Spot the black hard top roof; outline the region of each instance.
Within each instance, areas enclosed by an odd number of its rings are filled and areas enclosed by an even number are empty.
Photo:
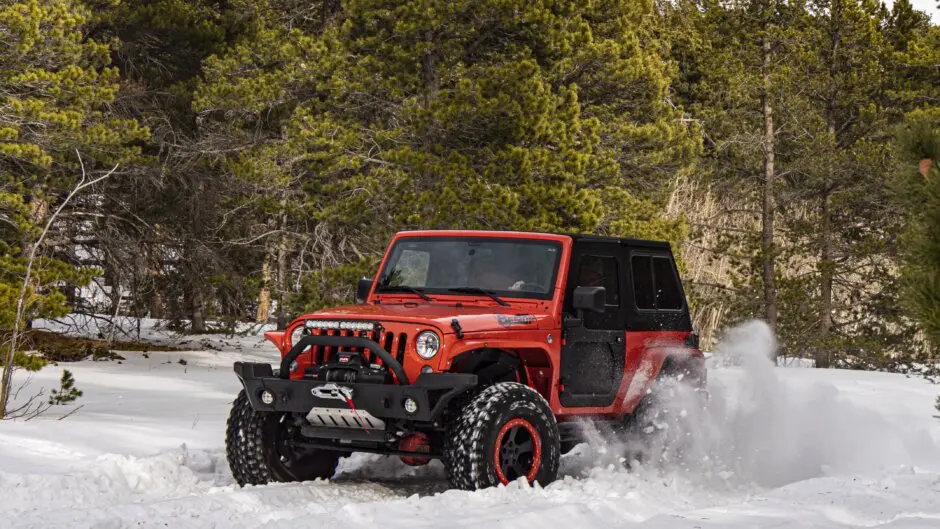
[[[639,247],[661,249],[670,249],[670,243],[663,241],[656,241],[628,238],[624,238],[586,234],[568,233],[556,233],[560,235],[570,236],[575,242],[583,241],[586,242],[609,243],[635,247]]]
[[[406,230],[398,233],[399,236],[419,237],[424,236],[439,236],[455,234],[459,236],[473,236],[477,234],[492,237],[498,234],[521,235],[545,234],[572,238],[575,242],[587,242],[616,244],[624,246],[657,249],[671,249],[668,242],[594,235],[564,232],[543,232],[499,230]]]

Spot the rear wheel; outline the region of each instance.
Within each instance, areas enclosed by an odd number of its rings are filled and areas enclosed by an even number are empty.
[[[623,425],[628,442],[627,461],[635,460],[642,463],[665,464],[681,462],[694,444],[695,422],[704,408],[707,401],[707,393],[703,390],[689,386],[673,373],[662,373],[651,385],[648,393],[640,402],[632,414],[625,417]]]
[[[466,490],[474,490],[508,483],[520,478],[546,485],[556,478],[560,457],[560,448],[558,427],[549,405],[541,395],[530,387],[514,382],[503,382],[488,387],[470,401],[463,409],[448,433],[444,453],[444,460],[451,486]]]
[[[287,482],[306,481],[320,478],[329,479],[335,472],[340,454],[334,452],[307,448],[293,442],[296,434],[292,419],[288,414],[269,412],[258,412],[252,408],[243,389],[239,394],[233,405],[228,421],[226,436],[227,459],[234,478],[239,485],[260,485],[276,482]]]

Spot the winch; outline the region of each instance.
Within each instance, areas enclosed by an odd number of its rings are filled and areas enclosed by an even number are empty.
[[[388,381],[389,374],[386,368],[377,364],[370,364],[360,352],[352,351],[341,351],[334,354],[331,359],[315,369],[315,378],[322,381],[348,383],[371,383],[382,384]]]

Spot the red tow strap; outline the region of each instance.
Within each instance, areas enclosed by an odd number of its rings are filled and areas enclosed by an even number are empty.
[[[369,430],[365,426],[366,423],[359,414],[354,404],[350,398],[344,398],[345,402],[349,405],[350,408],[354,413],[357,419],[364,425],[363,428],[366,433],[369,433]]]

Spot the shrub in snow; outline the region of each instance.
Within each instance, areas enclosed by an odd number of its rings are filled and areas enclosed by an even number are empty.
[[[75,378],[69,370],[64,370],[60,382],[60,388],[52,390],[49,399],[49,405],[63,405],[73,402],[84,394],[82,391],[75,387]]]
[[[33,372],[38,371],[47,365],[47,360],[37,355],[33,355],[27,354],[21,351],[15,351],[13,361],[13,365],[18,368],[22,368],[28,371]]]

